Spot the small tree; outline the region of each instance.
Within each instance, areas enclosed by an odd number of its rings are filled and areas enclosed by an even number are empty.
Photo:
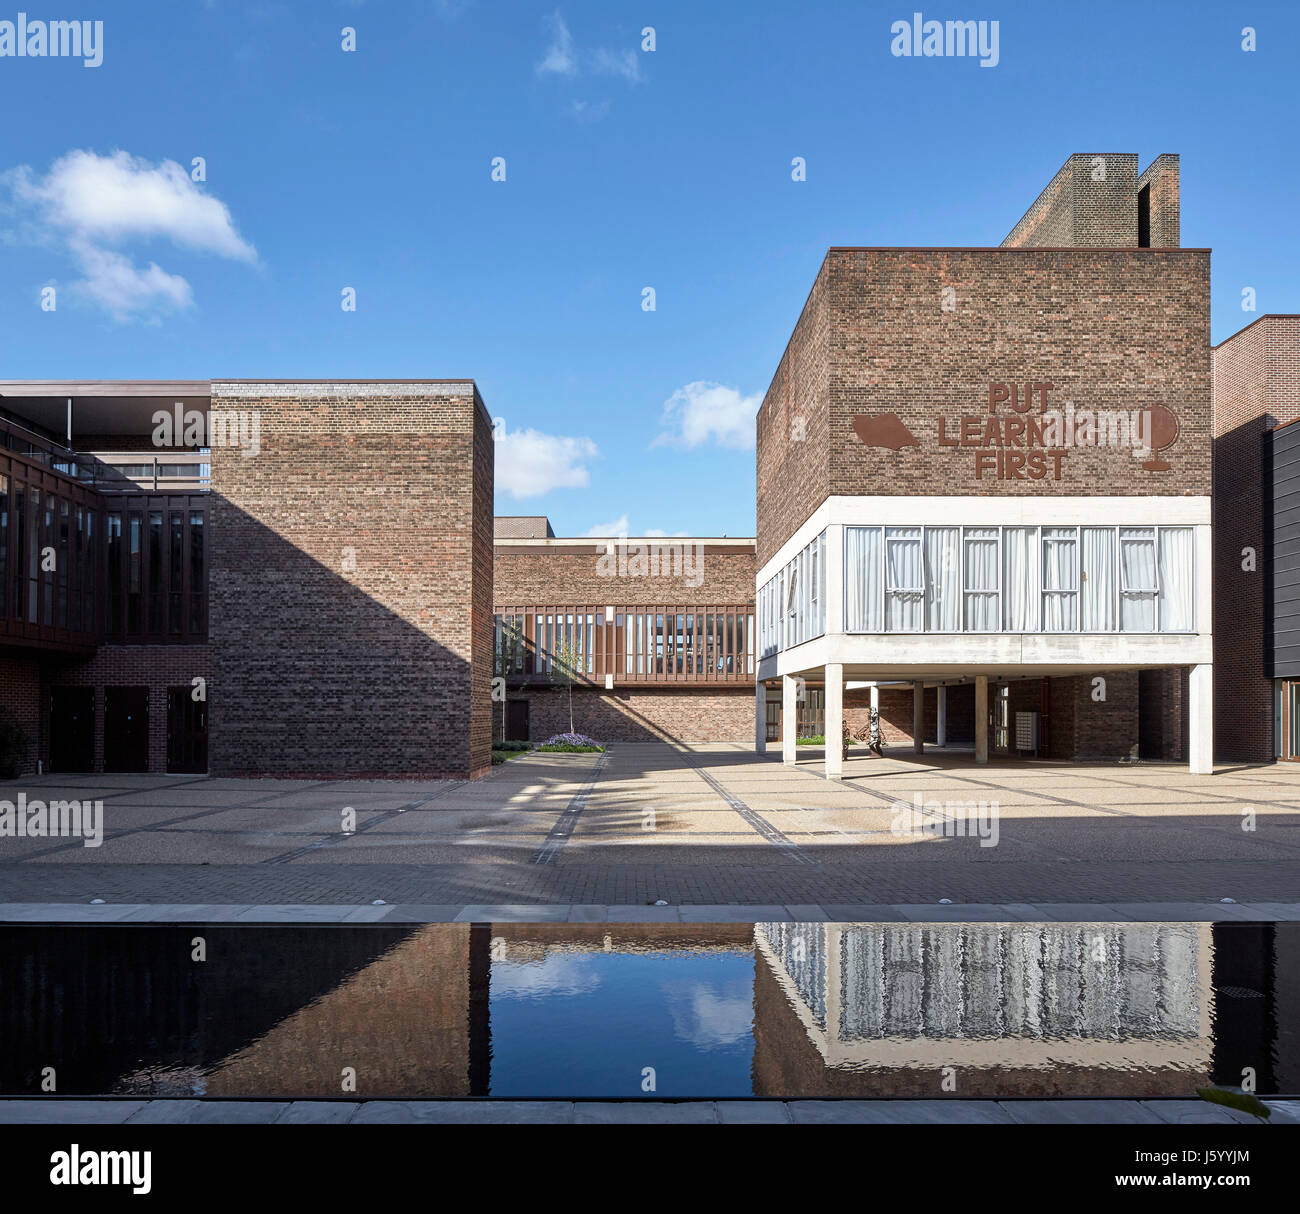
[[[573,719],[572,687],[580,670],[580,659],[573,644],[569,642],[558,644],[551,654],[550,678],[554,681],[567,687],[570,725],[569,733],[576,732]]]

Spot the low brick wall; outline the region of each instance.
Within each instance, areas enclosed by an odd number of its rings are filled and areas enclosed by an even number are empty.
[[[755,727],[755,699],[752,687],[695,691],[638,689],[612,692],[574,687],[573,692],[573,727],[601,742],[644,742],[660,740],[688,742],[729,741],[753,742]],[[538,688],[509,693],[509,699],[529,702],[529,740],[538,741],[570,729],[568,690],[563,688]],[[501,737],[501,704],[494,705],[494,737]]]

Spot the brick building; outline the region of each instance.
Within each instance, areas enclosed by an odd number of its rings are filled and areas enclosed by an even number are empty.
[[[1215,754],[1221,762],[1255,762],[1300,758],[1300,591],[1297,466],[1300,411],[1300,315],[1264,315],[1213,349],[1215,644],[1216,683]]]
[[[0,383],[0,707],[27,737],[21,771],[206,771],[228,775],[472,776],[490,769],[492,626],[492,444],[490,419],[472,381]]]
[[[1134,155],[1073,155],[999,248],[831,248],[757,416],[759,658],[756,739],[759,750],[780,737],[787,762],[794,758],[794,734],[783,722],[811,706],[821,733],[838,737],[844,718],[857,725],[875,699],[889,740],[972,741],[977,762],[1031,745],[1016,724],[1038,731],[1033,749],[1060,758],[1184,757],[1201,772],[1211,764],[1211,379],[1209,331],[1209,252],[1179,247],[1178,158],[1163,155],[1141,174]],[[827,775],[840,775],[839,747],[827,753]]]
[[[751,734],[753,714],[755,541],[751,538],[556,538],[546,517],[496,518],[494,578],[497,670],[502,679],[494,705],[494,735],[536,741],[572,728],[605,741],[679,740],[690,741],[746,740]]]
[[[1179,159],[1162,154],[1143,170],[1134,154],[1077,154],[1069,158],[998,248],[830,248],[756,417],[757,538],[558,538],[545,515],[494,517],[491,422],[472,380],[0,382],[0,713],[27,737],[20,771],[158,771],[321,776],[474,776],[489,769],[492,738],[540,739],[573,727],[602,741],[778,741],[789,761],[797,737],[863,730],[875,705],[887,745],[971,747],[977,760],[1029,750],[1058,759],[1177,759],[1193,766],[1300,756],[1300,425],[1300,316],[1264,316],[1212,350],[1209,340],[1209,251],[1180,248]],[[839,748],[830,747],[826,774],[839,775]]]

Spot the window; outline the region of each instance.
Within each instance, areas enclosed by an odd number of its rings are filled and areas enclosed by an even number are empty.
[[[1120,617],[1122,631],[1145,632],[1155,631],[1155,612],[1157,591],[1156,531],[1152,528],[1122,528],[1119,533],[1121,578]]]
[[[1077,529],[1072,528],[1042,528],[1043,630],[1047,632],[1076,631],[1078,627],[1078,550]]]
[[[883,573],[882,562],[882,530],[878,527],[846,527],[845,532],[846,557],[845,588],[845,629],[850,632],[883,632],[882,603]]]
[[[995,528],[966,528],[963,537],[964,598],[966,627],[968,631],[987,632],[998,631],[1000,617],[999,580],[1000,557],[999,548],[999,530]]]
[[[1114,528],[1083,528],[1082,533],[1082,631],[1087,632],[1101,632],[1114,631],[1117,626],[1116,559],[1116,533]]]
[[[1160,557],[1158,610],[1160,632],[1194,632],[1195,610],[1195,587],[1194,530],[1190,527],[1160,528],[1159,535],[1159,553]]]
[[[888,528],[885,533],[886,555],[886,624],[889,631],[921,631],[923,617],[922,612],[924,596],[921,528]]]

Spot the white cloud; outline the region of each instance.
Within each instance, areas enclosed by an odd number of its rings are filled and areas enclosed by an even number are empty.
[[[594,526],[584,533],[584,537],[626,537],[629,533],[628,529],[629,525],[628,515],[624,513],[617,519],[611,522]]]
[[[85,238],[114,243],[125,240],[163,238],[184,247],[246,261],[256,261],[256,251],[237,233],[228,208],[218,199],[202,192],[186,170],[172,160],[155,165],[119,150],[106,157],[76,149],[57,160],[44,179],[33,179],[28,168],[21,169],[15,179],[15,194],[41,209],[48,223]]]
[[[638,83],[642,80],[639,55],[633,50],[614,51],[607,48],[598,48],[591,55],[592,70],[597,74],[621,76],[631,83]]]
[[[602,120],[610,112],[611,104],[608,98],[593,104],[582,99],[571,101],[565,109],[565,113],[579,123],[588,124]]]
[[[543,59],[537,66],[538,75],[552,74],[566,76],[575,76],[578,70],[573,40],[571,35],[559,12],[557,11],[546,20],[551,29],[552,39]]]
[[[74,244],[74,251],[80,262],[85,277],[74,285],[76,290],[93,300],[120,320],[157,308],[185,309],[193,303],[192,288],[183,277],[167,273],[152,261],[146,269],[139,269],[121,253],[87,244]]]
[[[85,150],[73,150],[56,160],[43,178],[24,165],[3,176],[16,207],[25,214],[24,236],[32,243],[62,245],[85,275],[73,288],[120,319],[190,306],[194,297],[187,280],[152,263],[141,269],[116,246],[164,239],[176,247],[249,263],[257,262],[257,251],[238,233],[227,205],[201,189],[180,164],[166,159],[156,165],[120,150],[104,156]]]
[[[752,449],[755,444],[755,417],[762,398],[758,395],[744,396],[737,389],[709,381],[694,381],[675,391],[664,405],[663,418],[666,428],[651,445],[672,445],[693,448],[709,443],[728,449]]]
[[[635,85],[643,81],[640,56],[635,49],[615,49],[599,47],[589,51],[577,47],[571,33],[558,10],[545,20],[550,33],[550,42],[541,61],[535,66],[538,76],[557,76],[575,79],[581,76],[617,76]],[[577,106],[585,106],[586,102],[579,102]],[[608,102],[602,102],[603,107],[608,108]]]
[[[589,476],[585,461],[599,457],[597,445],[589,438],[548,435],[532,429],[503,433],[495,442],[495,484],[514,499],[539,496],[558,488],[583,488],[589,484]]]

